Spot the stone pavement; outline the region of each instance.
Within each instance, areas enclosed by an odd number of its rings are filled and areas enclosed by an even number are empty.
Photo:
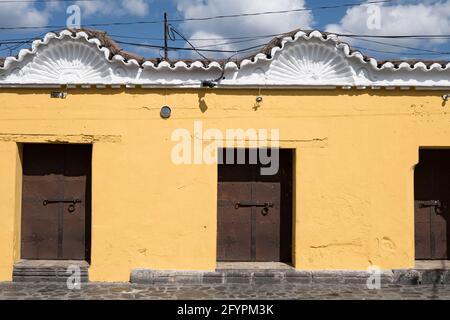
[[[270,300],[284,299],[282,300],[351,299],[363,300],[370,299],[389,299],[438,300],[442,299],[450,300],[450,285],[407,285],[393,284],[383,285],[382,290],[368,290],[365,285],[345,284],[278,284],[274,285],[260,284],[236,284],[220,285],[216,284],[206,285],[141,285],[126,283],[92,283],[82,284],[81,290],[68,290],[64,283],[45,283],[41,284],[19,283],[0,283],[0,300],[48,299],[55,300],[64,299],[87,300],[128,300],[133,299],[142,300],[192,300],[205,299],[209,300],[224,299],[231,300],[238,299],[251,300],[255,299]]]

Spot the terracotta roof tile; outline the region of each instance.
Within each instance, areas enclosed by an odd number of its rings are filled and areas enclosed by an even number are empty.
[[[72,29],[74,36],[79,32],[84,32],[89,35],[90,38],[95,38],[99,40],[103,46],[109,49],[111,53],[110,59],[114,56],[119,54],[128,60],[134,59],[141,63],[145,62],[145,58],[141,56],[123,50],[112,38],[107,35],[107,32],[98,30],[86,29]],[[61,31],[57,32],[58,35]]]

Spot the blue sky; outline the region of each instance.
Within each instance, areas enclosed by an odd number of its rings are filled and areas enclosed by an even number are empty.
[[[316,9],[311,11],[206,21],[178,22],[172,24],[197,47],[201,47],[224,50],[235,50],[257,45],[270,41],[270,37],[237,43],[226,38],[235,37],[277,34],[299,28],[311,28],[342,33],[383,35],[404,34],[450,34],[450,0],[394,0],[389,3],[370,5],[360,0],[279,0],[275,1],[259,0],[117,0],[52,1],[11,2],[7,0],[0,0],[0,27],[38,26],[49,25],[65,25],[67,17],[66,9],[69,5],[76,4],[81,8],[81,24],[139,21],[150,21],[162,19],[164,11],[168,13],[170,19],[180,19],[270,11],[275,11],[338,5],[353,3],[363,5],[330,9]],[[450,51],[449,43],[445,40],[395,39],[397,40],[375,39],[386,44],[342,38],[378,59],[411,58],[449,60],[450,55],[436,54],[432,52],[399,48],[398,45],[425,50],[444,52]],[[162,45],[163,24],[142,24],[123,26],[105,26],[100,28],[110,33],[114,39],[129,42]],[[30,29],[25,31],[13,30],[0,30],[0,39],[28,38],[38,36],[52,29]],[[121,45],[127,50],[148,57],[158,57],[161,53],[157,50],[127,45]],[[172,52],[170,58],[198,57],[189,52]],[[0,47],[0,56],[9,55],[9,50],[4,45]],[[182,40],[168,44],[172,46],[186,46]],[[210,53],[208,57],[223,57],[228,55]],[[143,37],[141,39],[121,38],[121,36]],[[366,51],[371,48],[376,51]],[[386,51],[390,53],[377,52]]]

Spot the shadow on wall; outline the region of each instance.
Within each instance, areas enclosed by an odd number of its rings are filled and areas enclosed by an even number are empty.
[[[199,108],[202,113],[204,113],[208,110],[208,106],[204,99],[205,97],[205,92],[206,91],[202,90],[198,93],[198,98]]]

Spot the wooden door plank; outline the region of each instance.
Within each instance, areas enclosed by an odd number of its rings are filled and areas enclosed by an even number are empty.
[[[60,181],[60,177],[63,171],[64,160],[56,145],[26,144],[23,149],[23,178],[22,201],[22,237],[21,256],[24,259],[58,259],[59,205],[44,206],[42,202],[46,199],[59,197]]]
[[[81,203],[74,204],[64,204],[63,213],[63,239],[62,243],[63,247],[63,259],[82,260],[86,258],[86,230],[87,206],[88,194],[87,196],[90,172],[91,160],[91,146],[87,145],[70,145],[66,150],[64,181],[64,199],[79,199]],[[69,210],[71,205],[74,211]]]
[[[263,208],[253,208],[256,221],[255,230],[254,230],[256,244],[255,261],[280,261],[280,210],[281,188],[281,183],[275,183],[259,182],[254,184],[254,189],[255,189],[253,201],[260,203],[269,203],[274,206],[269,208],[266,215]]]
[[[243,208],[235,209],[236,202],[245,202],[251,200],[251,183],[245,182],[220,182],[218,186],[218,226],[217,257],[218,261],[251,261],[251,208]]]

